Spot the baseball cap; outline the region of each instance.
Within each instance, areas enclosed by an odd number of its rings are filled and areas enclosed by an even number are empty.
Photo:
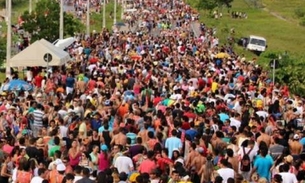
[[[108,149],[107,145],[103,144],[102,146],[101,144],[101,150],[104,151],[108,151]]]

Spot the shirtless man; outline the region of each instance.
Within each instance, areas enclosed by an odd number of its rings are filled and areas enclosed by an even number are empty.
[[[200,168],[201,170],[202,164],[203,166],[206,162],[206,158],[203,156],[204,150],[202,147],[197,147],[195,151],[193,152],[195,152],[195,156],[192,160],[191,164],[191,168],[194,168],[196,173],[198,174],[196,175],[198,175]]]
[[[290,140],[289,143],[289,147],[292,157],[293,155],[294,160],[298,159],[299,155],[302,151],[303,146],[302,145],[299,141],[299,136],[300,135],[296,134],[293,136],[293,140]]]
[[[189,152],[186,158],[186,168],[189,169],[191,168],[191,164],[193,159],[195,158],[197,153],[196,154],[195,148],[196,150],[196,144],[194,143],[193,142],[190,146]]]
[[[122,145],[124,148],[127,142],[127,138],[125,134],[124,133],[124,128],[120,128],[119,133],[114,135],[112,139],[110,144],[112,145],[116,144],[118,145]]]
[[[260,142],[264,141],[267,145],[269,147],[271,143],[271,137],[265,133],[265,129],[263,128],[261,128],[260,136],[257,138],[257,142],[259,146]]]
[[[144,129],[139,132],[138,135],[138,136],[142,138],[143,142],[145,143],[149,140],[148,133],[148,128],[149,126],[146,122],[144,125]]]

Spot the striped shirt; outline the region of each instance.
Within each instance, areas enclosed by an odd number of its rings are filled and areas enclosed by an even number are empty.
[[[43,125],[43,118],[45,114],[44,112],[38,109],[34,110],[33,113],[34,123],[32,123],[36,126],[38,126],[42,127]]]

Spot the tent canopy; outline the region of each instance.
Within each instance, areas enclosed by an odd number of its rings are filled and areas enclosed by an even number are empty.
[[[42,39],[35,42],[12,58],[11,58],[9,63],[10,67],[23,67],[21,66],[29,67],[40,66],[44,67],[51,66],[59,66],[64,64],[68,61],[71,60],[70,55],[66,52],[52,44],[44,39]],[[52,56],[52,60],[48,63],[44,60],[44,55],[48,53]]]

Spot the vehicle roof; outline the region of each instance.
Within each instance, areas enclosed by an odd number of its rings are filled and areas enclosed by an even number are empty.
[[[248,36],[251,38],[249,39],[253,38],[262,40],[266,41],[267,40],[263,37],[252,35]]]

